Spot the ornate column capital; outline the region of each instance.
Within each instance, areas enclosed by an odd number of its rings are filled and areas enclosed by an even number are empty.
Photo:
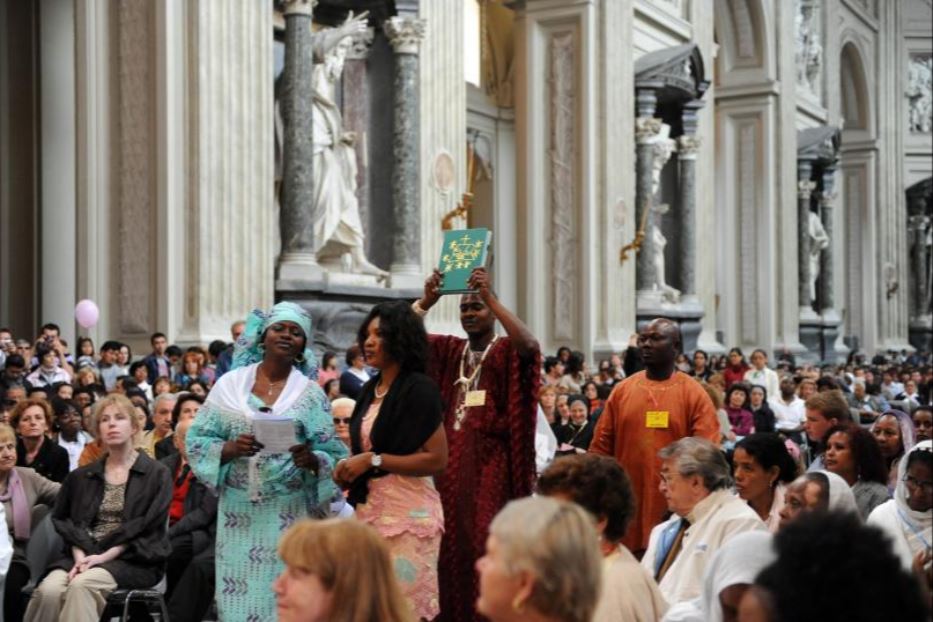
[[[812,192],[816,187],[816,183],[812,181],[808,180],[799,180],[798,183],[798,198],[803,199],[807,199],[811,198]]]
[[[426,23],[424,19],[394,16],[384,22],[384,30],[396,54],[407,54],[418,55],[420,43],[424,37]]]
[[[352,38],[351,46],[347,53],[347,59],[358,60],[364,60],[369,56],[374,38],[374,29],[369,27],[366,31]]]
[[[636,143],[643,144],[650,142],[660,133],[662,125],[662,120],[655,117],[640,116],[636,118],[635,122],[636,128]]]
[[[682,159],[695,159],[699,148],[702,143],[702,139],[695,135],[684,134],[677,138],[677,143],[679,158]]]
[[[295,14],[311,16],[313,12],[313,8],[317,5],[318,0],[283,0],[283,13],[286,17],[291,14]]]

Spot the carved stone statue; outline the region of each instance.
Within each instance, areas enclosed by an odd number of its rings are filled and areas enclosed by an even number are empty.
[[[797,12],[795,16],[796,56],[796,78],[797,85],[818,96],[820,95],[819,81],[822,59],[822,49],[814,4],[814,0],[798,0]]]
[[[666,214],[669,208],[668,204],[656,204],[652,203],[652,209],[655,213],[649,233],[652,240],[650,247],[653,251],[652,261],[655,267],[656,280],[655,288],[661,292],[666,302],[675,303],[680,300],[680,291],[667,284],[665,274],[666,270],[664,252],[667,241],[661,230],[659,223],[661,217]],[[654,150],[652,177],[652,195],[656,196],[660,188],[661,172],[675,151],[676,141],[670,138],[670,125],[663,124],[660,131],[652,141]]]
[[[909,105],[908,116],[909,130],[914,133],[930,133],[933,125],[933,57],[921,58],[910,58],[908,69],[908,86],[905,93],[908,97]]]
[[[810,280],[810,291],[811,301],[816,301],[816,282],[820,274],[820,260],[822,251],[829,246],[830,240],[824,228],[819,215],[813,211],[809,211],[809,221],[808,234],[810,238],[810,254],[809,258]]]
[[[357,166],[354,146],[357,139],[356,133],[344,131],[341,113],[334,96],[335,86],[343,71],[345,59],[356,38],[365,36],[367,28],[365,14],[355,17],[351,13],[346,22],[338,28],[323,30],[312,35],[312,46],[314,58],[313,79],[314,98],[312,111],[314,148],[313,165],[314,199],[313,206],[315,244],[319,263],[331,270],[367,274],[384,277],[387,273],[369,262],[364,252],[364,237],[357,196]]]

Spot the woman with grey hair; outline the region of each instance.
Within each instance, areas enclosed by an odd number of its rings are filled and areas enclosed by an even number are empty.
[[[479,595],[476,609],[493,622],[589,622],[594,612],[600,591],[602,562],[597,536],[592,517],[575,504],[544,497],[529,497],[510,502],[492,522],[484,556],[478,560],[476,567],[479,574]]]
[[[641,563],[655,578],[663,595],[671,605],[699,596],[707,564],[717,550],[734,535],[742,532],[766,529],[765,524],[751,508],[731,491],[732,480],[728,463],[719,448],[707,440],[695,437],[685,437],[667,446],[658,453],[662,461],[660,489],[673,516],[652,530],[648,547]]]

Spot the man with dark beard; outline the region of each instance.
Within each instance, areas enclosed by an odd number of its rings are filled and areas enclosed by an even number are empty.
[[[429,335],[429,360],[427,372],[439,385],[445,405],[444,419],[449,448],[449,459],[446,471],[436,478],[444,509],[445,527],[438,568],[442,612],[438,619],[447,622],[463,622],[481,619],[475,610],[478,587],[474,564],[483,554],[490,524],[494,516],[509,500],[531,495],[535,473],[535,439],[537,394],[540,383],[541,356],[538,343],[523,322],[501,304],[492,289],[485,268],[477,268],[472,272],[468,285],[475,293],[464,294],[460,300],[460,320],[468,339],[446,335]],[[439,300],[443,275],[436,270],[426,281],[423,297],[412,306],[422,316]],[[502,337],[495,334],[496,319],[503,325],[507,335]]]

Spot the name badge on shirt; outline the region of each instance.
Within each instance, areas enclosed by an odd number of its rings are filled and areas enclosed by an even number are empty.
[[[486,390],[471,390],[466,393],[464,405],[467,407],[484,406],[486,401]]]
[[[665,429],[669,427],[669,411],[646,411],[646,428]]]

